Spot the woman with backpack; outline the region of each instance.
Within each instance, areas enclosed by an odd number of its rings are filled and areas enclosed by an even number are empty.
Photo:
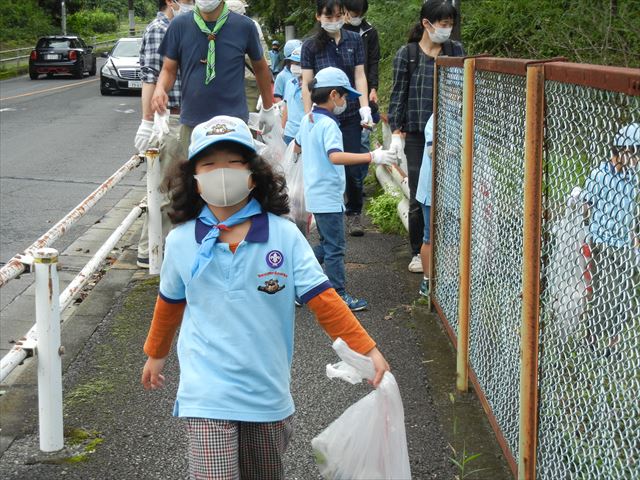
[[[435,58],[440,55],[453,56],[465,56],[461,43],[449,39],[451,31],[458,18],[458,12],[449,0],[429,0],[422,5],[419,21],[410,32],[408,44],[401,47],[396,54],[393,63],[393,85],[390,100],[388,119],[393,134],[390,149],[400,153],[403,147],[402,136],[405,141],[404,152],[407,159],[410,194],[409,221],[409,231],[412,259],[408,267],[410,272],[419,273],[426,272],[430,259],[422,259],[420,253],[423,242],[423,234],[425,223],[420,205],[416,200],[416,193],[425,144],[424,131],[427,122],[433,111],[433,95]]]

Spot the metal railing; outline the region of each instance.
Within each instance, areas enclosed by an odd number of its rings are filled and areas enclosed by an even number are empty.
[[[60,337],[61,312],[66,309],[103,263],[114,247],[145,209],[148,215],[150,263],[149,274],[159,274],[162,259],[161,194],[159,190],[161,171],[157,149],[149,149],[146,156],[147,164],[147,197],[135,206],[60,295],[57,269],[58,251],[49,247],[84,215],[110,190],[129,173],[143,162],[144,158],[136,154],[73,210],[21,254],[14,256],[0,271],[0,288],[24,272],[27,267],[34,267],[36,284],[35,306],[36,312],[36,324],[27,333],[0,361],[0,383],[31,353],[38,357],[38,385],[40,449],[46,452],[57,451],[63,447],[61,356],[64,352]]]
[[[433,259],[432,301],[458,350],[458,390],[466,391],[468,378],[473,383],[514,474],[526,479],[587,478],[634,478],[640,465],[640,420],[637,415],[637,392],[640,388],[640,190],[637,152],[625,153],[631,160],[619,167],[613,164],[612,141],[622,127],[640,121],[640,70],[551,61],[485,58],[437,59],[432,211]]]

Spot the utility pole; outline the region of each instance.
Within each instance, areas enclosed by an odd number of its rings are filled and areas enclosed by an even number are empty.
[[[61,0],[61,20],[62,34],[65,35],[67,34],[66,19],[66,11],[65,0]]]
[[[128,0],[128,7],[129,29],[129,35],[132,37],[136,36],[135,35],[135,18],[134,11],[133,0]]]

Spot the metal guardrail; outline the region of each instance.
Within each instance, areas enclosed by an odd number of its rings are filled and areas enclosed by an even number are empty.
[[[89,280],[137,218],[146,210],[148,214],[150,261],[150,274],[159,274],[162,257],[162,231],[160,210],[161,196],[159,189],[162,174],[156,149],[150,149],[145,156],[148,162],[147,183],[147,197],[131,210],[127,216],[60,295],[57,271],[58,251],[48,247],[66,232],[70,226],[83,216],[110,190],[131,171],[143,162],[144,158],[136,154],[81,203],[21,254],[14,256],[0,271],[0,288],[23,272],[27,266],[35,270],[36,284],[36,323],[23,338],[0,360],[0,383],[31,353],[38,356],[38,388],[40,449],[46,452],[57,451],[63,447],[61,356],[64,352],[60,337],[61,312],[68,306]]]

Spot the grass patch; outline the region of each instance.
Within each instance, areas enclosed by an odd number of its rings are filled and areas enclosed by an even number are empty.
[[[112,382],[105,380],[97,379],[77,386],[74,390],[67,394],[65,399],[67,406],[86,402],[92,400],[95,396],[104,394],[105,393],[113,392],[115,388]]]
[[[370,200],[366,206],[366,212],[374,224],[384,233],[406,235],[406,231],[398,215],[397,210],[398,205],[401,199],[401,195],[399,191],[397,192],[384,192]]]

